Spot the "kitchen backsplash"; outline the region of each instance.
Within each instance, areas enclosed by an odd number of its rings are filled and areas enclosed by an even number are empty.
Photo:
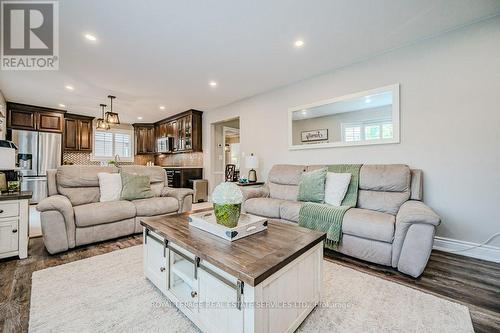
[[[91,161],[91,153],[79,152],[63,152],[63,163],[67,164],[84,165],[98,165],[101,163],[98,161]],[[134,158],[134,162],[120,162],[123,164],[127,164],[146,165],[146,163],[150,161],[154,161],[154,156],[148,155],[136,155]]]
[[[155,157],[155,164],[162,166],[182,166],[195,167],[199,167],[203,166],[203,152],[197,152],[195,153],[191,153],[169,154],[165,154],[159,155]]]

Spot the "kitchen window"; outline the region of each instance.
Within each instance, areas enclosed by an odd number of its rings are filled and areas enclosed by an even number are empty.
[[[116,155],[119,155],[120,161],[127,162],[133,162],[133,142],[134,134],[133,130],[126,130],[112,129],[107,131],[98,130],[94,130],[94,146],[92,160],[97,161],[106,161],[113,160]]]

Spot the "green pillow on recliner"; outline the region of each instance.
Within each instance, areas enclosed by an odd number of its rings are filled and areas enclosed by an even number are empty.
[[[151,189],[150,181],[150,177],[146,175],[142,175],[132,174],[121,172],[122,181],[122,185],[121,200],[131,200],[151,198],[154,194]]]
[[[327,168],[323,168],[309,172],[302,173],[299,185],[298,201],[302,201],[320,203],[324,203],[325,193],[325,187],[327,171]]]

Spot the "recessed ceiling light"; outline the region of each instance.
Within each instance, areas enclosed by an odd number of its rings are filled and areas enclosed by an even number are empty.
[[[165,106],[161,105],[163,106],[159,106],[159,109],[164,110],[165,110]]]
[[[304,115],[308,114],[307,113],[307,110],[305,109],[303,109],[301,113]]]
[[[209,85],[213,87],[217,86],[217,82],[213,81],[211,81],[210,80]]]
[[[140,116],[136,118],[139,120],[142,120],[143,118],[144,117]]]
[[[372,100],[370,98],[366,98],[365,101],[365,103],[371,103]]]
[[[64,108],[66,107],[66,105],[61,103],[57,105],[59,105],[59,107]]]
[[[70,91],[74,90],[74,87],[70,85],[66,85],[65,88],[68,90],[72,90]]]
[[[84,34],[84,37],[88,40],[93,42],[97,41],[97,37],[93,35],[86,33],[88,34]]]
[[[294,46],[298,48],[303,47],[304,45],[304,41],[302,40],[297,40],[294,42]]]

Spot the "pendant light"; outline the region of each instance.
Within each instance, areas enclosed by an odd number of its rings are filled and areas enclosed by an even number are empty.
[[[117,96],[108,95],[108,98],[110,98],[110,111],[106,112],[105,119],[105,120],[108,124],[112,124],[115,125],[120,124],[118,113],[114,113],[113,110],[113,99],[117,98],[115,97]]]
[[[104,109],[106,106],[106,104],[100,104],[101,109],[102,113],[102,118],[98,118],[97,120],[97,124],[96,128],[99,129],[108,130],[110,129],[110,125],[103,119],[105,118]]]

